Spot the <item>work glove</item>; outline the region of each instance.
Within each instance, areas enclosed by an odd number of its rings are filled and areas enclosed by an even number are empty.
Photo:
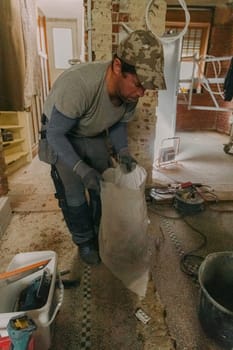
[[[102,177],[100,173],[93,168],[89,167],[85,162],[81,161],[79,161],[74,167],[73,169],[76,174],[80,176],[84,185],[87,189],[96,191],[98,194],[100,191],[100,180],[102,180]]]
[[[118,159],[120,166],[121,169],[123,173],[129,173],[135,169],[137,164],[137,162],[130,154],[127,148],[121,149],[118,155]]]

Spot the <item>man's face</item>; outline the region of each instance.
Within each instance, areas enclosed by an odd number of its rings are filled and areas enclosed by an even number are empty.
[[[141,84],[136,74],[126,73],[121,73],[118,78],[118,92],[119,98],[123,101],[127,103],[132,102],[137,102],[139,98],[144,96],[145,90],[143,86]]]

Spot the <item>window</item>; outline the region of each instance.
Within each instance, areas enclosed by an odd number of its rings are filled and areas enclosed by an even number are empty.
[[[205,68],[203,63],[199,65],[199,69],[196,68],[194,72],[193,71],[194,63],[193,65],[194,56],[198,58],[206,55],[209,36],[210,24],[208,23],[191,23],[188,29],[183,38],[182,47],[181,57],[180,78],[180,83],[179,90],[184,93],[189,91],[192,77],[193,73],[197,81],[201,70],[203,72]],[[166,23],[166,33],[178,33],[184,28],[184,23],[176,23]],[[200,92],[200,87],[197,82],[197,84],[195,87],[195,92]],[[197,65],[194,66],[197,67]]]

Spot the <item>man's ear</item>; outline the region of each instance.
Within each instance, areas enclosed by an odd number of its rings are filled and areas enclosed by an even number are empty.
[[[121,64],[121,62],[119,58],[115,57],[113,63],[113,71],[116,75],[120,75],[121,73],[121,67],[122,69]]]

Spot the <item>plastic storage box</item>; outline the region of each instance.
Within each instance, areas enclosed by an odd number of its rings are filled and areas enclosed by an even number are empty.
[[[53,251],[36,251],[32,252],[20,253],[14,256],[14,257],[8,266],[7,271],[11,271],[20,268],[48,259],[50,259],[47,265],[38,271],[34,272],[27,276],[13,282],[8,282],[4,280],[0,280],[0,336],[5,337],[8,335],[6,330],[9,320],[13,317],[20,315],[25,314],[35,322],[37,327],[36,331],[33,332],[33,337],[35,341],[35,347],[32,349],[39,350],[45,350],[49,349],[51,345],[52,329],[52,324],[62,303],[64,294],[64,288],[58,273],[57,270],[57,254]],[[40,277],[44,273],[45,269],[51,275],[51,280],[46,302],[42,307],[30,310],[17,311],[16,306],[19,297],[23,290],[31,284],[35,279]]]
[[[11,350],[11,343],[12,345],[10,338],[7,336],[5,337],[0,338],[0,350]],[[28,350],[33,350],[35,349],[34,344],[35,346],[34,338],[31,338],[28,345]]]

